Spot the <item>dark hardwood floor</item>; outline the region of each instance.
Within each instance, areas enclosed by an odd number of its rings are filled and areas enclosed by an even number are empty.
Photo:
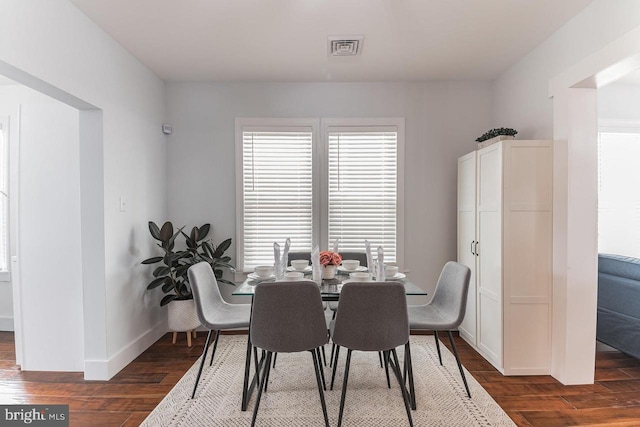
[[[171,345],[171,334],[167,334],[111,380],[107,382],[85,381],[80,373],[21,372],[15,364],[13,334],[8,332],[0,332],[0,403],[70,404],[71,426],[138,426],[201,354],[205,334],[199,333],[191,348],[187,347],[185,334],[181,334],[177,345]],[[591,425],[640,426],[640,360],[615,352],[598,352],[596,360],[596,381],[594,385],[563,386],[550,376],[518,377],[504,377],[463,341],[458,338],[456,342],[463,364],[519,426],[562,426]]]

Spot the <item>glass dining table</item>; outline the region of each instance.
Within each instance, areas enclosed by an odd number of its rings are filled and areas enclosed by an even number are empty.
[[[348,275],[337,274],[335,279],[323,279],[322,283],[319,287],[323,301],[338,301],[344,281],[348,279]],[[253,296],[255,292],[255,286],[262,282],[271,282],[276,280],[274,278],[260,279],[255,279],[247,278],[242,284],[233,291],[232,296]],[[405,292],[407,296],[428,296],[427,292],[422,289],[405,277],[397,278],[392,277],[385,280],[390,281],[394,281],[402,283],[405,287]],[[310,279],[310,275],[306,275],[304,279]]]
[[[262,358],[258,359],[257,349],[252,346],[249,334],[247,342],[247,348],[245,364],[245,370],[242,401],[241,409],[245,412],[254,389],[259,381],[258,373],[262,367],[264,362],[264,351]],[[345,274],[337,274],[335,279],[323,279],[319,287],[323,301],[339,301],[341,291],[345,281],[350,277]],[[233,291],[232,296],[244,296],[251,297],[252,303],[256,285],[263,282],[274,282],[274,278],[257,279],[248,277],[244,282]],[[407,296],[428,296],[427,292],[406,278],[403,274],[385,279],[389,281],[401,282],[405,288],[405,292]],[[251,350],[253,349],[255,364],[255,372],[253,379],[249,380],[251,360]],[[310,279],[312,274],[306,274],[304,279]]]

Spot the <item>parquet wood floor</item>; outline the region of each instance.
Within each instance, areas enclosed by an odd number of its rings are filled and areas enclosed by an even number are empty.
[[[162,399],[200,355],[205,338],[204,333],[199,333],[192,347],[188,349],[184,333],[175,346],[171,342],[171,334],[167,334],[111,380],[107,382],[85,381],[82,373],[44,372],[21,372],[15,364],[13,333],[0,331],[0,403],[70,404],[71,426],[137,426]],[[591,425],[640,426],[640,360],[617,352],[598,352],[596,358],[596,381],[594,385],[563,386],[550,376],[516,377],[504,377],[461,339],[455,338],[463,364],[519,426],[540,426],[557,427]]]

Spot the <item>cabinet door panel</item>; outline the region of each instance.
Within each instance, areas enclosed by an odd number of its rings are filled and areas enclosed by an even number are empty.
[[[502,240],[501,233],[502,229],[501,212],[485,212],[478,212],[478,241],[479,243],[477,248],[479,256],[478,271],[479,271],[478,282],[480,289],[486,293],[490,293],[494,299],[500,299],[502,292]]]
[[[466,312],[462,323],[459,328],[461,335],[470,343],[476,345],[476,326],[477,322],[476,297],[476,257],[473,252],[474,248],[476,224],[476,151],[458,159],[458,208],[457,213],[458,235],[458,262],[469,267],[471,271],[471,278],[468,292]]]
[[[458,251],[458,262],[469,267],[471,271],[471,276],[468,293],[465,318],[460,326],[461,333],[466,334],[466,338],[470,340],[473,344],[476,344],[476,280],[475,267],[476,257],[472,252],[472,244],[475,239],[475,211],[470,212],[458,212],[458,219],[459,240]]]
[[[502,143],[497,143],[478,152],[477,173],[477,191],[478,197],[477,220],[478,260],[477,264],[478,310],[478,335],[477,339],[479,348],[495,366],[501,369],[503,350],[502,339],[503,330],[502,307]]]
[[[502,367],[502,311],[501,302],[496,300],[489,295],[480,292],[479,297],[479,322],[478,345],[487,358],[497,367]]]

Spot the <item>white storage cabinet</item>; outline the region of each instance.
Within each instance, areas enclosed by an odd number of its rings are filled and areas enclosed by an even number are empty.
[[[552,190],[553,152],[552,141],[533,141],[513,140],[499,142],[459,158],[458,163],[458,261],[470,267],[472,272],[465,318],[459,329],[461,336],[501,372],[506,375],[532,375],[549,374],[551,369],[552,261]]]

